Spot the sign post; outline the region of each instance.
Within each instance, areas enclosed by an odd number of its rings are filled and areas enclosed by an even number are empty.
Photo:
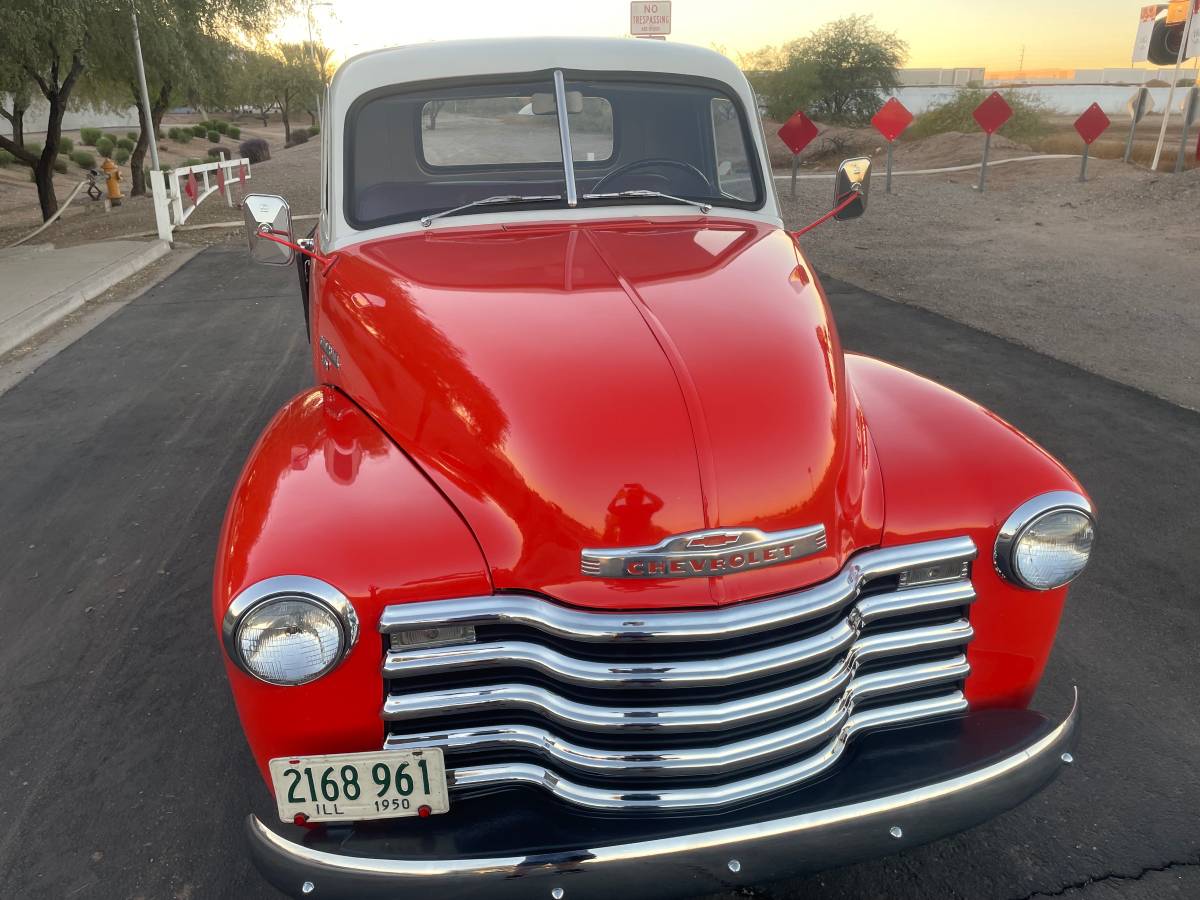
[[[1129,163],[1131,156],[1137,127],[1142,118],[1155,107],[1148,87],[1140,87],[1127,103],[1127,107],[1131,120],[1131,124],[1122,162]]]
[[[1158,166],[1165,141],[1176,86],[1178,82],[1180,70],[1184,60],[1195,53],[1197,48],[1188,46],[1195,37],[1193,33],[1193,23],[1197,9],[1200,5],[1200,0],[1187,0],[1187,13],[1177,56],[1176,63],[1169,90],[1158,142],[1151,166],[1151,171],[1156,171]]]
[[[892,189],[893,154],[894,142],[911,123],[914,117],[908,109],[897,99],[893,97],[887,101],[871,119],[873,125],[887,141],[886,175],[885,192],[891,195]]]
[[[803,111],[799,110],[790,117],[780,128],[777,133],[780,138],[792,152],[791,181],[791,197],[795,199],[798,164],[798,155],[819,133],[816,126]]]
[[[1200,115],[1200,86],[1194,86],[1188,92],[1183,102],[1182,108],[1183,114],[1181,141],[1174,171],[1177,174],[1182,173],[1187,150],[1190,129],[1192,125]]]
[[[1011,107],[999,92],[994,92],[973,111],[973,117],[985,133],[985,139],[979,184],[976,189],[981,193],[985,191],[987,169],[992,135],[1002,127],[1013,115],[1013,111]]]
[[[630,34],[637,37],[664,38],[671,33],[671,0],[656,0],[649,2],[642,0],[634,0],[630,4]]]
[[[1110,126],[1111,122],[1098,103],[1094,103],[1075,120],[1074,126],[1085,144],[1082,159],[1081,173],[1079,178],[1080,182],[1086,182],[1090,145]]]

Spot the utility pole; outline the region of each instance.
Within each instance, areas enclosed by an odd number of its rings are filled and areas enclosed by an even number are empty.
[[[1021,47],[1019,64],[1018,71],[1023,74],[1024,69],[1024,65],[1026,50],[1026,45],[1023,44]]]
[[[314,0],[309,0],[306,4],[306,14],[308,33],[308,50],[322,86],[322,90],[318,92],[316,100],[318,121],[324,129],[322,104],[324,83],[324,72],[317,54],[313,36],[313,27],[312,10],[314,6],[322,6],[333,7],[333,2],[314,2]]]
[[[142,108],[148,130],[148,137],[152,166],[152,170],[161,170],[158,150],[157,135],[152,115],[142,54],[136,9],[131,2],[131,14],[136,64]]]

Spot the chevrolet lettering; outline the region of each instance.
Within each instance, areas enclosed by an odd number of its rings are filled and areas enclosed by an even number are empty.
[[[825,526],[817,526],[769,535],[756,529],[708,532],[678,536],[649,547],[602,549],[584,549],[581,555],[581,570],[584,575],[611,578],[664,578],[709,577],[729,574],[792,561],[826,549]]]
[[[286,198],[252,194],[242,208],[252,257],[296,270],[314,380],[267,423],[235,484],[217,547],[211,611],[240,722],[264,786],[242,823],[255,867],[275,889],[299,898],[668,898],[754,890],[754,885],[909,848],[979,824],[1029,798],[1063,771],[1077,739],[1079,700],[1045,712],[1031,708],[1069,592],[1090,556],[1097,514],[1078,480],[1037,444],[972,401],[916,374],[844,349],[819,277],[782,218],[755,94],[737,66],[719,53],[673,42],[560,38],[425,44],[360,54],[339,67],[322,108],[320,213],[311,232],[296,235]],[[842,229],[867,210],[871,160],[850,159],[837,170],[830,203],[810,214]]]

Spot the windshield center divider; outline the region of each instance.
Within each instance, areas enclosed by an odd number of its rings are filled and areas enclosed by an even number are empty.
[[[566,184],[567,205],[573,208],[577,206],[578,201],[573,162],[573,157],[569,127],[566,94],[564,77],[561,70],[555,70],[554,75],[555,96],[561,147]]]

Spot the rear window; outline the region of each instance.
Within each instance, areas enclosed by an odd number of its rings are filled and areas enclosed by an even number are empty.
[[[423,160],[431,168],[503,166],[507,164],[558,163],[562,158],[557,115],[534,111],[535,99],[530,96],[508,96],[426,101],[422,107],[420,141]],[[611,158],[613,146],[612,113],[610,104],[604,98],[588,97],[582,100],[582,111],[571,118],[572,156],[576,161],[602,161]]]

